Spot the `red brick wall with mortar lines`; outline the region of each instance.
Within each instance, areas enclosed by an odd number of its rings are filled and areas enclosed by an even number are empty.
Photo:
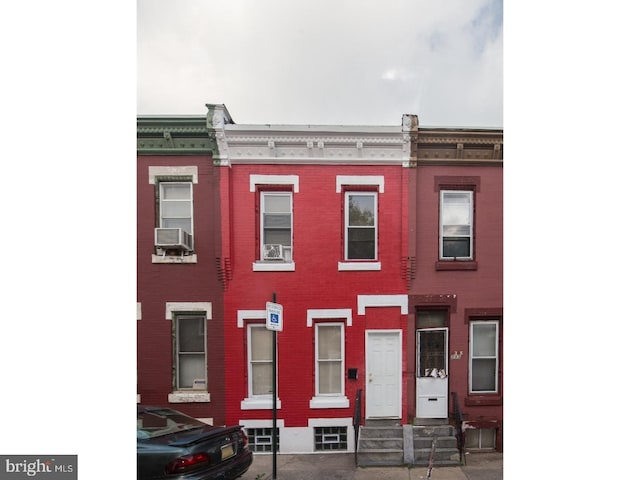
[[[491,312],[501,311],[503,306],[503,168],[496,166],[425,166],[417,168],[416,195],[416,273],[409,292],[410,314],[415,313],[416,308],[449,303],[449,352],[463,351],[462,359],[449,359],[449,389],[458,393],[461,406],[468,419],[483,418],[502,419],[502,357],[499,358],[499,394],[483,395],[485,404],[473,405],[464,400],[479,396],[469,394],[469,324],[464,312],[468,309],[487,309]],[[438,257],[439,196],[435,178],[440,176],[475,177],[480,179],[479,187],[474,197],[474,247],[477,270],[463,271],[436,270]],[[406,352],[410,363],[415,361],[414,347]],[[500,325],[500,338],[504,335],[503,321]],[[501,444],[501,431],[497,442]]]
[[[137,249],[138,300],[141,304],[142,319],[137,322],[137,354],[138,358],[137,391],[141,396],[141,403],[146,404],[170,406],[193,416],[213,418],[215,422],[223,423],[225,418],[224,391],[219,387],[224,384],[223,290],[216,271],[216,255],[220,252],[219,211],[219,172],[213,167],[211,156],[138,156],[137,175]],[[148,166],[198,166],[198,183],[193,185],[194,245],[198,260],[196,264],[155,264],[150,261],[154,251],[154,229],[156,225],[155,185],[149,184]],[[166,302],[212,302],[212,319],[207,321],[207,365],[210,402],[169,404],[167,395],[173,391],[173,357],[172,322],[165,319]]]
[[[277,418],[284,419],[286,426],[307,426],[307,418],[352,417],[356,389],[365,387],[365,328],[403,328],[405,315],[401,315],[399,308],[368,308],[364,316],[357,315],[357,295],[407,294],[402,276],[402,260],[404,246],[402,240],[403,205],[406,192],[400,167],[390,166],[366,167],[352,166],[236,165],[229,170],[231,190],[229,210],[233,212],[231,244],[233,277],[225,298],[226,381],[227,423],[233,423],[243,418],[271,419],[271,410],[240,410],[240,403],[247,395],[247,371],[246,328],[237,328],[237,310],[263,310],[275,291],[284,309],[283,318],[284,331],[278,334],[279,397],[283,404]],[[250,175],[299,175],[299,192],[293,194],[293,255],[296,266],[295,272],[252,272],[252,265],[256,257],[257,228],[256,211],[259,193],[249,191]],[[343,195],[336,192],[336,175],[383,175],[385,182],[384,192],[378,196],[378,243],[382,271],[338,272],[338,262],[343,260]],[[352,309],[353,326],[345,326],[345,376],[347,368],[358,368],[359,380],[345,380],[345,392],[351,403],[349,409],[309,409],[309,402],[315,393],[314,362],[314,327],[307,327],[307,309]]]

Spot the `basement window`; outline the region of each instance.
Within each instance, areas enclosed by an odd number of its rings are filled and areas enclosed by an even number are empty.
[[[314,427],[314,445],[315,451],[347,451],[347,426],[338,426],[336,427]]]
[[[247,428],[248,445],[252,452],[273,452],[272,441],[272,428]],[[276,430],[276,441],[279,446],[279,429]],[[278,447],[277,451],[279,451]]]
[[[482,450],[495,450],[496,446],[496,428],[470,428],[465,430],[465,446],[467,449]]]

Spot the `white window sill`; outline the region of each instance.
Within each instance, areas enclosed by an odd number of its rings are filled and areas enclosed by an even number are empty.
[[[207,392],[173,392],[168,395],[168,403],[203,403],[210,402],[210,394]]]
[[[273,409],[273,402],[272,398],[246,398],[241,401],[241,410],[252,410]],[[276,406],[277,409],[281,409],[281,403],[280,399],[277,399]]]
[[[338,271],[381,271],[381,262],[338,262]]]
[[[295,262],[253,262],[253,271],[295,271]]]
[[[152,254],[152,263],[174,264],[178,263],[193,264],[197,263],[197,255],[195,254],[183,256],[173,256],[165,255],[167,256]]]
[[[313,409],[340,408],[349,408],[350,403],[348,398],[344,396],[314,396],[310,401],[309,407]]]

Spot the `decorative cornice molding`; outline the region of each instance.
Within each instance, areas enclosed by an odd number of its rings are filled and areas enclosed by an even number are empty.
[[[410,138],[404,130],[407,126],[338,126],[316,125],[240,125],[229,123],[221,106],[214,106],[210,124],[215,135],[219,153],[217,164],[221,165],[242,164],[299,164],[360,165],[397,165],[408,166],[411,151]],[[410,128],[412,123],[408,122]]]
[[[503,165],[503,131],[495,129],[488,130],[478,129],[419,129],[416,142],[417,148],[417,165],[429,164],[464,165]]]
[[[405,154],[405,142],[400,133],[394,136],[384,136],[354,135],[342,136],[306,135],[244,136],[226,135],[224,141],[228,157],[230,163],[245,164],[249,163],[316,164],[404,164],[408,159],[408,154]]]
[[[206,126],[206,118],[201,116],[142,116],[137,118],[137,154],[142,155],[211,155],[212,149],[215,149],[215,144],[211,142]]]

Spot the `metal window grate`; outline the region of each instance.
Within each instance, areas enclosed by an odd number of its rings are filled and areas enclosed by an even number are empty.
[[[252,452],[273,452],[272,445],[272,428],[247,428],[248,444]],[[276,430],[276,441],[278,445],[277,451],[279,451],[279,429]]]
[[[495,450],[496,446],[496,429],[492,428],[469,428],[465,430],[465,446],[467,449],[490,450]]]
[[[347,427],[314,427],[315,447],[315,451],[322,451],[347,450]]]

